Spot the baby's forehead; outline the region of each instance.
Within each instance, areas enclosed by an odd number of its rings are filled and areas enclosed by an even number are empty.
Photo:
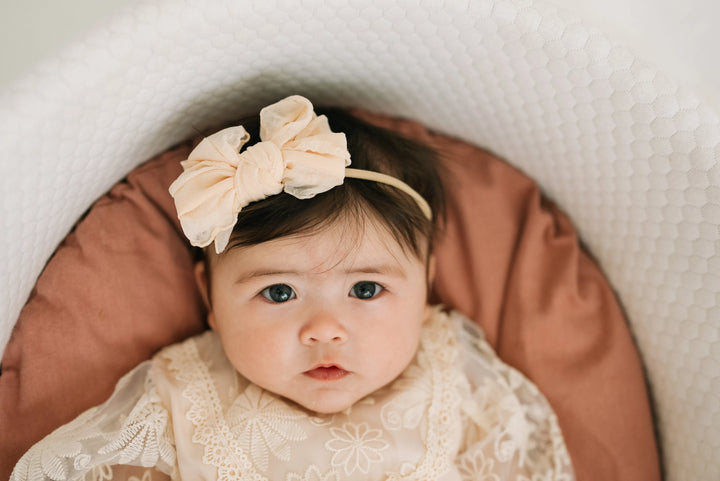
[[[337,263],[347,267],[355,264],[370,265],[375,264],[402,263],[421,261],[412,251],[399,242],[389,229],[379,222],[368,218],[361,220],[350,220],[318,226],[312,230],[282,237],[249,246],[233,246],[220,256],[220,260],[225,259],[241,258],[247,261],[261,260],[267,264],[275,263],[280,265],[291,262],[317,266],[317,270],[332,269]]]

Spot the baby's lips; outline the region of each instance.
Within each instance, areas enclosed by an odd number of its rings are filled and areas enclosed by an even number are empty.
[[[342,379],[350,374],[340,366],[332,364],[329,365],[319,365],[316,367],[303,373],[307,376],[313,379],[323,381],[333,381]]]

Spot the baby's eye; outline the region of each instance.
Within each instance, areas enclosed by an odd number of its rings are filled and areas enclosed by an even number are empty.
[[[351,297],[355,297],[359,299],[371,299],[378,295],[384,288],[376,282],[366,281],[362,281],[353,285],[351,289],[349,294]]]
[[[264,289],[261,293],[265,298],[273,302],[278,303],[283,303],[295,298],[295,293],[291,287],[285,284],[276,284],[268,287]]]

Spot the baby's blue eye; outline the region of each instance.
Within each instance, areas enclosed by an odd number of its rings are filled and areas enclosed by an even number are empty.
[[[349,296],[364,300],[367,299],[371,299],[378,295],[384,288],[376,282],[366,281],[362,281],[353,285],[350,291]]]
[[[273,302],[278,303],[283,303],[295,298],[295,293],[291,287],[285,284],[276,284],[268,287],[264,289],[261,293],[265,298]]]

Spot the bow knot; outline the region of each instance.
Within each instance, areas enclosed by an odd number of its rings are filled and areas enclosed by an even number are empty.
[[[251,203],[284,191],[300,199],[307,199],[343,183],[345,168],[350,162],[345,135],[331,131],[326,117],[316,115],[310,102],[302,96],[291,96],[265,108],[260,113],[260,142],[239,153],[243,145],[248,142],[250,136],[242,126],[230,127],[203,139],[182,164],[184,172],[174,181],[169,190],[174,199],[183,231],[193,245],[204,248],[214,241],[217,254],[225,249],[241,209]]]

